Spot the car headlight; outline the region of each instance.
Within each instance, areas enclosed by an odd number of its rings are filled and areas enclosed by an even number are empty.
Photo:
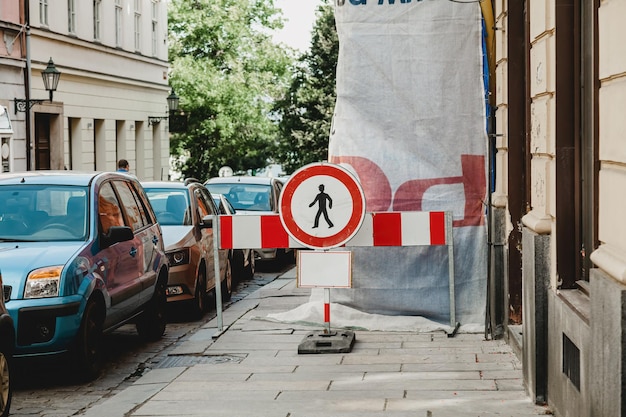
[[[170,266],[175,266],[187,264],[189,263],[189,248],[173,251],[166,253],[169,261]]]
[[[35,298],[57,297],[59,294],[60,279],[63,266],[53,266],[34,270],[28,275],[24,292],[24,299]]]

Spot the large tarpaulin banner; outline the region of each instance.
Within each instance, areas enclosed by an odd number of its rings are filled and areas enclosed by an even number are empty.
[[[335,15],[340,47],[337,71],[337,98],[329,145],[329,161],[347,167],[359,178],[366,197],[367,211],[422,211],[443,210],[453,212],[456,318],[461,324],[484,323],[487,277],[486,190],[486,162],[487,144],[485,92],[483,73],[482,26],[480,5],[476,2],[461,3],[444,0],[335,0]],[[448,322],[450,315],[447,247],[419,247],[353,248],[353,289],[333,290],[333,301],[371,313],[394,315],[420,315],[439,322]]]

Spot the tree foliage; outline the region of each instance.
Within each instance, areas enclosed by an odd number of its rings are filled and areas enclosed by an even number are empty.
[[[170,150],[183,176],[205,179],[216,175],[221,166],[228,165],[236,171],[265,167],[276,153],[279,132],[277,117],[272,111],[274,102],[283,96],[289,82],[289,69],[294,57],[288,50],[272,43],[270,32],[282,26],[281,16],[271,0],[170,0],[168,13],[170,76],[170,83],[180,98],[180,108],[187,118],[186,131],[171,135]]]
[[[276,112],[281,115],[280,127],[281,137],[277,155],[287,173],[310,163],[328,160],[328,144],[336,96],[336,69],[339,47],[333,8],[328,0],[324,0],[316,12],[316,20],[312,34],[311,50],[303,55],[294,69],[290,87],[284,98],[276,103]]]

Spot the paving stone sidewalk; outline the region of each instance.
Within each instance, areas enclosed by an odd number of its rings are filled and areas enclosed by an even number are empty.
[[[138,416],[318,417],[423,416],[427,417],[492,416],[524,417],[551,414],[548,408],[533,404],[523,389],[521,364],[505,341],[484,340],[484,335],[460,333],[450,338],[445,332],[429,333],[356,331],[354,348],[348,353],[298,354],[298,347],[309,332],[323,329],[263,320],[268,314],[289,311],[309,300],[310,290],[295,287],[295,268],[228,308],[223,314],[224,332],[218,333],[215,319],[170,353],[171,360],[152,370],[123,392],[86,411],[85,417]]]

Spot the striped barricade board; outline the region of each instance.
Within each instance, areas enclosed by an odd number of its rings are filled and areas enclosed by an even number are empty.
[[[363,223],[355,236],[346,243],[345,247],[411,246],[452,245],[451,239],[446,229],[446,213],[439,211],[433,212],[367,212]],[[279,214],[273,215],[219,215],[220,249],[304,248],[289,235],[282,224]]]

